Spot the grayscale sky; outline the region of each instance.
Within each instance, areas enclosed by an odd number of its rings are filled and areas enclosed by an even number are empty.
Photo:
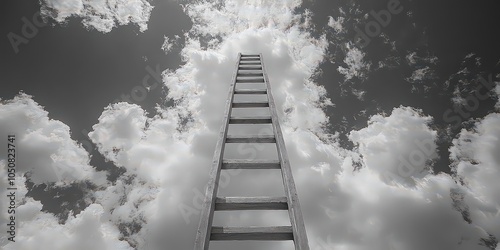
[[[0,225],[0,249],[192,249],[199,217],[199,205],[205,188],[233,69],[238,53],[262,53],[273,91],[304,216],[311,250],[343,250],[499,249],[500,229],[500,100],[500,51],[496,24],[500,23],[497,2],[391,0],[335,1],[290,0],[282,1],[248,0],[209,1],[159,0],[110,1],[54,0],[24,1],[6,0],[1,8],[0,41],[0,139],[14,133],[17,139],[17,227],[16,242],[9,241],[4,229],[9,220],[7,190],[7,142],[0,143]],[[279,172],[250,171],[230,174],[219,195],[234,196],[283,195]],[[287,214],[275,212],[224,212],[215,216],[217,225],[289,225]],[[293,249],[293,242],[215,242],[210,249]],[[244,149],[227,149],[226,156],[267,158],[275,157],[273,148],[251,145]]]

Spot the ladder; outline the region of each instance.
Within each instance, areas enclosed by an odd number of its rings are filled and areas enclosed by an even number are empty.
[[[278,119],[276,108],[262,58],[262,54],[251,54],[243,55],[239,53],[226,105],[223,121],[215,151],[203,205],[195,243],[194,250],[208,250],[210,241],[233,240],[294,240],[295,250],[309,250],[307,236],[289,161]],[[217,197],[217,193],[221,171],[229,169],[280,169],[285,191],[285,197]],[[227,211],[229,210],[288,210],[291,226],[259,227],[238,227],[212,226],[214,211]],[[224,158],[224,150],[227,143],[275,143],[278,155],[278,160],[237,160]],[[253,136],[233,135],[228,135],[228,129],[231,124],[272,124],[273,135],[257,135]],[[264,117],[231,117],[232,108],[261,108],[268,107],[270,116]],[[239,94],[252,95],[267,95],[267,101],[254,101],[248,102],[234,101],[234,97]],[[247,89],[237,88],[238,83],[264,83],[267,89]]]

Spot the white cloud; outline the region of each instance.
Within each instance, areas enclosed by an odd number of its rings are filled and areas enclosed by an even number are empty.
[[[225,35],[238,33],[248,29],[253,29],[269,27],[284,31],[290,27],[291,22],[298,21],[299,16],[293,14],[293,10],[302,4],[300,0],[290,0],[274,2],[268,1],[248,0],[250,1],[226,1],[222,7],[216,3],[212,3],[208,1],[204,1],[194,4],[189,4],[186,8],[187,13],[195,22],[193,25],[192,31],[198,34]]]
[[[171,51],[174,46],[178,45],[178,44],[180,37],[181,36],[176,35],[175,34],[174,39],[172,39],[166,36],[164,36],[164,41],[161,48],[165,53],[166,54],[167,54]]]
[[[488,249],[479,245],[481,238],[489,236],[482,229],[468,223],[462,219],[462,215],[451,207],[453,201],[450,196],[450,189],[458,187],[450,176],[442,174],[436,176],[430,175],[416,180],[416,185],[410,189],[400,186],[387,185],[379,180],[378,173],[367,167],[355,172],[347,160],[343,167],[343,171],[335,180],[334,184],[330,186],[330,196],[326,203],[326,213],[329,217],[321,219],[316,226],[316,237],[320,237],[328,247],[312,249],[375,249],[379,250],[388,249],[406,249],[410,250],[429,249],[437,250],[442,249]]]
[[[147,24],[149,20],[151,12],[153,8],[147,0],[92,0],[88,1],[80,0],[41,0],[41,12],[42,16],[51,18],[60,23],[67,22],[68,18],[72,16],[77,16],[83,18],[83,25],[88,28],[93,28],[101,32],[105,33],[109,32],[118,25],[125,25],[132,23],[138,25],[141,32],[147,31]]]
[[[465,98],[461,96],[462,94],[459,88],[459,86],[456,86],[453,92],[453,97],[451,99],[454,104],[458,106],[462,106],[466,104],[466,102],[467,102]]]
[[[104,155],[107,159],[111,160],[117,164],[117,166],[123,166],[122,161],[127,161],[129,157],[121,153],[127,151],[141,140],[145,135],[144,130],[147,118],[144,110],[143,110],[137,105],[133,105],[123,102],[108,106],[99,119],[99,123],[93,126],[93,132],[89,133],[89,137],[97,144],[100,153]]]
[[[41,212],[42,204],[38,201],[29,198],[25,204],[19,206],[16,211],[17,225],[17,229],[16,242],[10,243],[1,248],[6,250],[23,249],[49,249],[60,250],[73,249],[77,250],[90,249],[117,250],[129,250],[134,249],[127,242],[119,240],[120,234],[117,227],[103,219],[103,208],[97,204],[92,204],[79,214],[75,216],[70,215],[68,219],[64,224],[60,224],[58,218],[52,214]]]
[[[299,179],[306,178],[309,183],[306,193],[312,195],[305,198],[304,211],[309,223],[309,233],[312,249],[408,249],[412,250],[427,249],[489,249],[480,245],[481,241],[489,237],[487,229],[475,224],[470,224],[463,219],[462,211],[457,208],[464,205],[454,196],[454,192],[461,193],[467,190],[446,174],[433,175],[430,171],[424,171],[425,161],[413,165],[416,170],[409,176],[402,175],[397,179],[399,166],[414,155],[422,155],[427,159],[433,159],[436,155],[436,132],[429,127],[430,118],[411,108],[400,107],[393,110],[390,116],[375,115],[371,118],[367,127],[360,130],[351,132],[350,137],[358,146],[357,153],[347,153],[341,165],[341,172],[325,163],[316,168],[320,176],[311,171],[299,172]],[[389,181],[385,181],[384,175],[388,172],[392,172],[391,177],[397,177]],[[361,169],[352,164],[362,159]],[[422,148],[415,141],[425,142]]]
[[[99,123],[93,126],[93,131],[88,135],[98,147],[99,151],[109,160],[114,162],[118,166],[123,166],[127,171],[113,186],[109,186],[104,190],[96,192],[96,202],[102,205],[110,221],[123,226],[122,232],[129,243],[142,249],[149,243],[154,248],[155,244],[164,244],[163,240],[174,240],[177,236],[164,231],[175,228],[181,232],[184,228],[190,230],[194,224],[188,225],[184,222],[178,208],[178,204],[191,204],[192,189],[199,183],[204,182],[201,170],[209,166],[210,158],[196,156],[196,147],[200,147],[205,151],[213,150],[213,145],[208,145],[192,139],[200,135],[198,131],[206,132],[212,139],[211,133],[202,127],[187,128],[183,132],[181,114],[181,108],[176,109],[158,110],[158,114],[152,118],[147,118],[145,113],[139,106],[125,103],[117,103],[107,107],[99,119]],[[175,244],[181,249],[188,248],[184,245],[190,241]],[[161,227],[157,231],[154,227]],[[166,233],[161,236],[159,232]]]
[[[18,166],[17,171],[19,175],[29,173],[31,181],[36,184],[47,183],[52,183],[58,185],[66,185],[72,182],[79,181],[90,181],[102,186],[107,181],[103,172],[96,172],[94,168],[89,165],[89,156],[83,147],[71,139],[69,127],[60,121],[49,119],[48,114],[42,107],[32,100],[31,96],[24,94],[20,94],[12,100],[4,101],[0,104],[0,134],[5,138],[9,135],[16,135],[15,145],[19,150],[17,157]],[[0,148],[3,152],[7,152],[7,144],[2,144]],[[5,167],[5,155],[2,155],[2,167]]]
[[[353,77],[357,77],[363,79],[366,77],[366,73],[370,70],[371,64],[372,63],[364,61],[365,53],[349,43],[347,43],[346,46],[347,52],[343,62],[347,65],[347,68],[342,66],[338,67],[337,71],[343,75],[347,81],[353,78]]]
[[[353,88],[352,91],[352,92],[359,100],[363,101],[364,99],[364,97],[366,93],[366,91],[362,90],[357,90]]]
[[[4,249],[86,249],[90,248],[99,249],[130,249],[127,243],[118,241],[119,232],[112,224],[104,223],[99,219],[102,209],[97,205],[93,205],[75,217],[70,216],[65,225],[59,224],[59,218],[55,215],[49,213],[41,212],[42,204],[38,201],[25,197],[28,191],[25,185],[27,179],[37,185],[44,183],[50,188],[57,187],[63,189],[73,183],[88,182],[99,188],[108,184],[104,172],[96,172],[94,168],[89,165],[89,156],[83,147],[71,139],[69,127],[63,123],[49,118],[48,113],[27,94],[19,94],[11,100],[3,101],[0,105],[0,134],[4,139],[9,135],[15,135],[14,143],[16,150],[16,164],[15,193],[17,206],[15,214],[17,231],[16,242],[11,244],[6,238],[7,234],[3,233],[0,239],[0,246]],[[6,177],[8,172],[6,154],[2,154],[0,160],[0,175]],[[11,185],[4,177],[0,180],[1,194],[3,198],[11,191],[6,188]],[[7,224],[7,217],[14,214],[7,214],[7,206],[2,206],[0,220],[2,225]],[[88,241],[88,232],[95,232],[93,241]],[[8,152],[6,143],[0,147],[3,152]]]
[[[412,83],[419,82],[421,82],[430,78],[433,78],[433,74],[434,72],[427,66],[425,66],[425,67],[414,70],[411,76],[411,77],[406,78],[406,80]]]
[[[416,81],[420,81],[424,79],[426,74],[430,69],[429,67],[423,67],[425,68],[418,69],[414,71],[410,79],[411,79],[412,82]]]
[[[435,56],[427,55],[422,57],[422,56],[417,55],[417,52],[410,52],[412,53],[408,53],[406,56],[407,63],[411,66],[415,66],[416,65],[425,63],[426,64],[437,64],[438,60],[439,59]]]
[[[431,55],[427,51],[427,55],[417,55],[423,53],[411,52],[406,55],[406,60],[407,64],[411,67],[412,71],[411,76],[405,78],[405,80],[412,84],[412,93],[422,89],[424,93],[429,91],[432,88],[437,86],[435,80],[438,78],[436,74],[436,66],[438,62],[438,57]]]
[[[498,180],[500,177],[500,158],[498,152],[500,145],[500,114],[496,113],[492,113],[476,123],[474,129],[470,130],[462,130],[458,138],[453,141],[453,147],[450,148],[450,157],[453,161],[455,166],[454,168],[461,181],[463,181],[468,190],[466,194],[465,201],[468,206],[472,223],[480,226],[492,234],[498,239],[500,239],[500,199],[498,195],[500,188],[500,184]]]
[[[329,16],[328,26],[332,27],[334,29],[336,33],[340,33],[344,31],[343,24],[345,18],[343,17],[339,17],[335,20],[333,17]]]
[[[386,117],[379,115],[372,116],[369,121],[369,126],[358,131],[352,131],[349,136],[350,140],[359,145],[359,152],[363,157],[363,165],[378,174],[380,179],[388,183],[394,182],[398,184],[411,185],[415,185],[415,178],[419,179],[428,175],[430,166],[428,163],[437,156],[435,140],[436,140],[436,132],[428,128],[428,124],[432,121],[431,117],[421,115],[420,111],[405,107],[395,108],[390,116]]]

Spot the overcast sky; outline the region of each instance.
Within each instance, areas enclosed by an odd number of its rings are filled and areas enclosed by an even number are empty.
[[[500,52],[496,24],[500,23],[496,2],[383,0],[371,1],[286,0],[282,1],[235,0],[221,1],[110,1],[54,0],[24,1],[7,0],[1,9],[0,108],[0,139],[14,133],[17,139],[16,242],[9,242],[5,229],[8,222],[7,143],[0,143],[0,218],[0,249],[159,249],[180,250],[193,249],[200,209],[231,78],[238,53],[262,53],[273,91],[298,192],[311,250],[413,250],[500,249],[500,100]],[[219,191],[219,196],[284,196],[279,172],[273,170],[228,172]],[[214,223],[218,225],[251,226],[290,225],[286,212],[254,212],[217,212]],[[293,242],[214,242],[210,249],[293,249]],[[225,157],[254,158],[273,158],[276,152],[271,146],[247,145],[225,150]],[[237,133],[251,129],[240,126],[229,133]],[[249,132],[267,131],[263,125]]]

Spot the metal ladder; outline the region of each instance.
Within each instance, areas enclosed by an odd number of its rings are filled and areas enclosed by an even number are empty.
[[[278,119],[276,108],[262,58],[262,54],[245,55],[239,54],[226,105],[223,121],[215,151],[199,225],[194,250],[208,250],[210,241],[229,240],[294,240],[295,250],[309,250],[308,242],[303,219],[286,149]],[[217,197],[217,193],[221,171],[229,169],[281,169],[285,193],[286,197]],[[212,226],[214,211],[227,211],[229,210],[288,210],[291,226],[259,227],[228,227]],[[227,143],[275,143],[278,155],[278,160],[244,160],[224,159],[224,150]],[[240,135],[228,136],[228,129],[230,124],[272,124],[273,135],[266,135],[244,136]],[[268,106],[271,116],[263,117],[231,117],[232,108],[260,108]],[[234,97],[239,94],[252,95],[267,95],[267,101],[235,102]],[[236,88],[237,83],[262,83],[266,84],[266,89],[246,89]]]

